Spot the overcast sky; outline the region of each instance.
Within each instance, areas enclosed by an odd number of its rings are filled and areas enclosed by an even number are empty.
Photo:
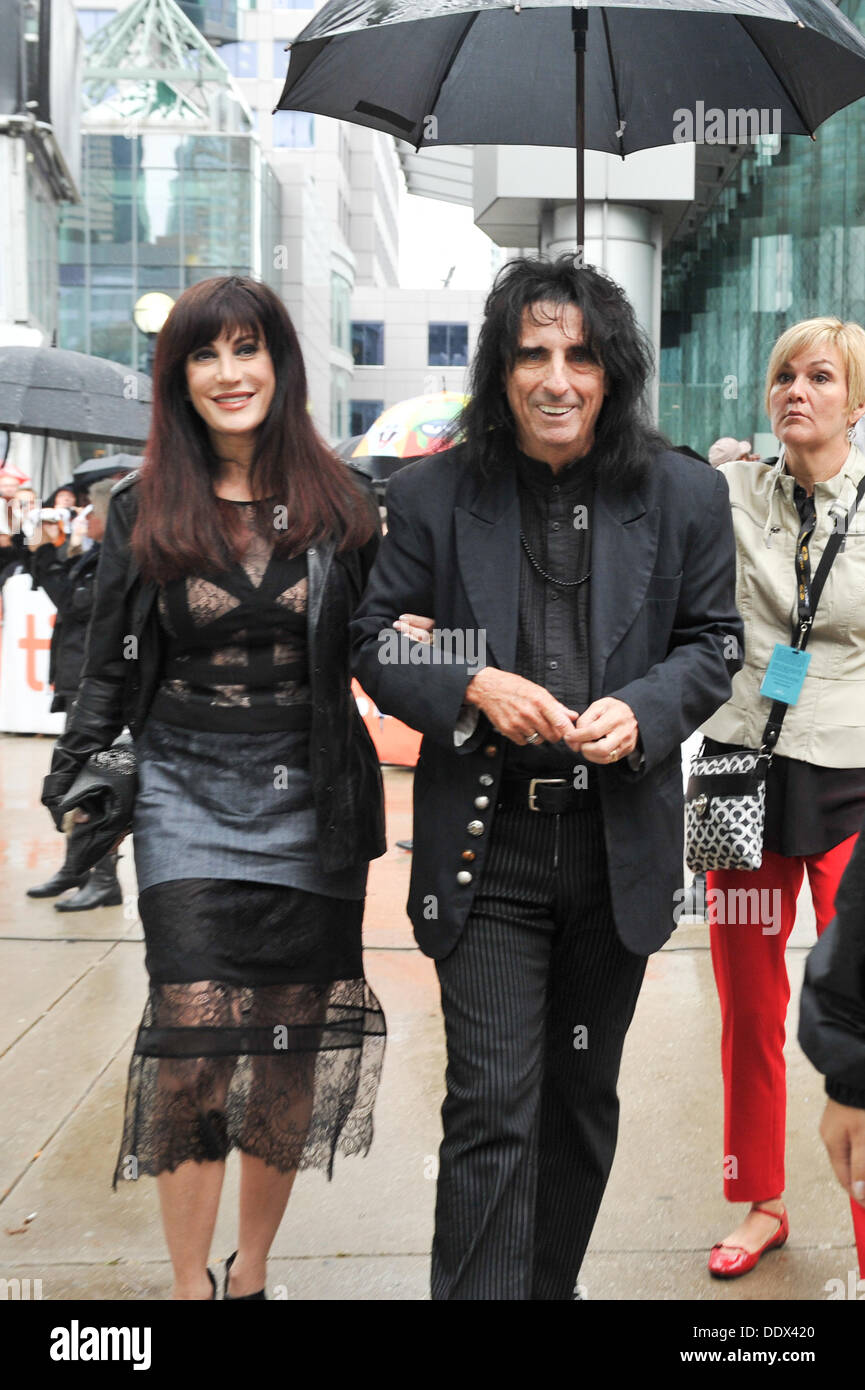
[[[451,267],[455,267],[450,283],[453,288],[486,290],[489,286],[494,268],[492,256],[496,250],[489,238],[474,225],[471,208],[407,194],[402,187],[400,197],[400,283],[404,288],[441,287]]]

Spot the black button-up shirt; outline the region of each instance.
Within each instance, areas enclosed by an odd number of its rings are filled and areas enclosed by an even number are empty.
[[[521,540],[518,629],[515,672],[544,687],[565,706],[580,712],[589,704],[589,601],[591,557],[591,515],[594,492],[592,472],[585,459],[578,460],[556,473],[546,464],[514,450],[522,533],[537,564],[533,565]],[[563,744],[545,744],[521,746],[507,744],[506,776],[574,776],[574,767],[583,761]],[[553,579],[565,581],[567,586],[554,584]],[[543,578],[536,565],[551,578]]]

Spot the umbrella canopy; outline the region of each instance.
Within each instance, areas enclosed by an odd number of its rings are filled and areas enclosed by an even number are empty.
[[[152,386],[150,378],[114,361],[49,347],[0,346],[0,429],[85,442],[115,441],[119,443],[142,444],[149,433]]]
[[[578,154],[578,195],[582,201],[582,150],[589,148],[624,156],[641,149],[695,139],[727,144],[756,138],[761,129],[732,134],[727,117],[770,112],[772,132],[810,134],[834,112],[865,94],[865,39],[831,0],[622,0],[613,7],[589,0],[581,7],[545,0],[329,0],[294,42],[280,108],[325,114],[383,131],[415,145],[490,144],[573,146]],[[720,140],[706,129],[706,114],[725,113]]]
[[[73,471],[74,482],[78,486],[87,487],[96,482],[106,478],[110,478],[119,473],[127,474],[141,467],[144,461],[143,457],[124,453],[89,459],[77,465]]]
[[[405,460],[436,451],[442,447],[442,437],[469,399],[462,393],[444,391],[407,399],[385,410],[361,438],[352,455],[353,462],[368,456]]]
[[[357,434],[346,437],[333,446],[333,450],[339,458],[345,461],[349,459],[357,446],[363,438],[363,434]]]

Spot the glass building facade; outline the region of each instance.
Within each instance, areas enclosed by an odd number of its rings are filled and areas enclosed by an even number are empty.
[[[148,343],[133,323],[132,310],[140,295],[159,290],[175,298],[191,284],[215,275],[237,273],[275,282],[273,249],[279,241],[279,185],[252,135],[179,135],[154,131],[135,135],[87,133],[83,140],[82,203],[63,210],[60,235],[60,346],[145,368]]]
[[[83,119],[81,203],[63,210],[60,229],[59,342],[62,347],[106,357],[146,371],[153,346],[133,322],[134,305],[145,292],[160,291],[175,299],[191,284],[218,274],[247,274],[279,286],[275,251],[280,239],[280,188],[254,133],[250,112],[224,66],[182,12],[167,0],[138,0],[91,36],[85,68],[85,113]]]
[[[662,347],[660,365],[660,427],[675,444],[686,444],[705,455],[713,440],[724,435],[745,439],[771,434],[763,403],[765,370],[772,345],[783,330],[802,319],[828,314],[865,324],[865,101],[860,101],[831,118],[818,129],[815,143],[802,136],[766,137],[747,152],[697,232],[676,240],[665,250],[662,298]],[[841,0],[840,9],[865,31],[865,0]]]

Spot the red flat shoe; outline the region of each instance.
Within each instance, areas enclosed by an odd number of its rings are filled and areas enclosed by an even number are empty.
[[[718,1244],[712,1247],[708,1263],[709,1272],[716,1278],[735,1278],[751,1271],[768,1250],[781,1247],[786,1241],[789,1235],[789,1221],[786,1209],[780,1214],[756,1206],[752,1210],[771,1216],[779,1222],[779,1229],[756,1252],[750,1252],[741,1247]]]

